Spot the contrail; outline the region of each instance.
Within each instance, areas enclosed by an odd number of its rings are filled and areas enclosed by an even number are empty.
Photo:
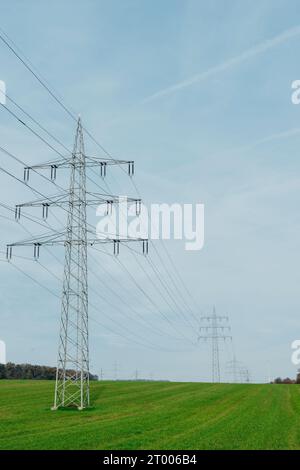
[[[226,150],[226,154],[231,153],[229,154],[248,151],[254,149],[259,146],[268,143],[278,140],[287,139],[291,137],[292,137],[300,135],[300,128],[294,128],[276,133],[262,138],[252,142],[252,143],[247,144],[236,147],[231,148]],[[220,155],[219,153],[215,153],[210,156],[216,156],[216,157]]]
[[[235,66],[249,59],[265,52],[299,35],[300,35],[300,25],[287,30],[272,39],[268,39],[261,43],[245,51],[239,55],[228,60],[218,65],[213,67],[206,71],[195,75],[185,80],[168,87],[153,94],[143,100],[142,103],[143,104],[153,101],[161,97],[168,95],[202,81],[217,74]]]
[[[264,144],[267,143],[292,137],[299,135],[300,135],[300,128],[293,128],[285,131],[279,132],[265,137],[255,141],[254,142],[247,145],[242,146],[231,149],[231,152],[244,151],[250,150],[256,147]]]
[[[276,134],[274,134],[259,140],[253,143],[253,146],[257,146],[266,143],[291,137],[295,136],[300,134],[300,128],[293,128],[286,131],[280,132]]]

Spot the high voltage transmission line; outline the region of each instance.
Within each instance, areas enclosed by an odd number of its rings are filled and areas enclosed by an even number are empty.
[[[39,166],[25,167],[24,173],[25,183],[33,192],[43,196],[49,201],[49,198],[33,188],[28,183],[29,170],[32,170],[53,184],[60,189],[64,189],[56,184],[55,180],[57,168],[62,168],[66,167],[66,161],[68,165],[68,161],[64,156],[62,161],[57,160],[51,163],[51,171],[50,175],[51,179],[47,178],[42,174],[37,171],[37,168],[44,168],[48,164],[44,164]],[[176,296],[179,296],[180,301],[183,302],[184,308],[188,308],[191,312],[191,308],[184,304],[183,300],[179,294],[174,281],[170,275],[170,279],[175,288],[170,295],[171,286],[167,286],[152,262],[149,261],[150,266],[159,281],[175,306],[175,308],[179,308],[181,314],[185,321],[187,320],[175,299]],[[16,209],[16,217],[18,221],[21,213],[21,208],[32,205],[38,205],[41,201],[34,201],[34,202],[18,205]],[[108,160],[103,163],[103,169],[101,166],[101,173],[103,177],[106,173],[106,165],[111,164],[115,164],[119,165],[125,161]],[[0,150],[15,160],[25,165],[24,162],[4,149],[0,147]],[[44,201],[43,212],[44,219],[47,218],[48,212],[48,206]],[[63,205],[60,196],[56,196],[57,200],[58,206],[64,209]],[[2,170],[20,182],[22,181],[0,167],[0,170]],[[153,243],[152,244],[162,263],[162,260]],[[189,320],[187,323],[193,329],[195,328]],[[33,130],[23,122],[22,123],[31,131]],[[139,199],[135,201],[140,207],[140,201]],[[148,273],[142,268],[147,277],[149,277]],[[167,274],[169,273],[163,263],[163,266],[166,270]],[[132,254],[136,253],[135,250],[131,250]],[[167,299],[166,301],[170,308],[170,304]],[[13,116],[19,119],[13,112]],[[153,284],[151,277],[149,281]],[[192,311],[193,318],[196,318]],[[161,293],[160,289],[155,288]],[[46,143],[44,139],[40,139]],[[97,199],[93,202],[97,203]],[[184,336],[182,332],[180,336]],[[95,182],[89,178],[90,181]],[[164,299],[166,299],[163,294],[162,293]],[[39,135],[34,132],[35,135]],[[138,261],[135,255],[134,255],[137,261]]]
[[[225,341],[228,339],[232,340],[232,337],[226,334],[225,335],[225,331],[230,331],[230,327],[224,325],[224,322],[228,322],[229,320],[228,316],[221,316],[216,314],[215,306],[211,315],[202,316],[200,319],[201,325],[199,329],[200,333],[197,340],[207,341],[211,341],[212,351],[212,383],[218,383],[221,381],[220,370],[219,345],[219,341]]]
[[[73,121],[77,121],[77,116],[75,111],[65,104],[63,100],[32,63],[9,36],[4,31],[0,29],[0,39],[5,45],[26,68],[54,100]],[[151,246],[157,254],[158,258],[170,281],[175,287],[173,294],[175,296],[181,293],[181,296],[185,303],[185,308],[188,309],[196,323],[196,328],[198,327],[199,321],[194,312],[198,310],[198,307],[189,288],[186,285],[166,247],[161,239],[160,242],[168,260],[172,267],[172,273],[167,267],[154,244],[150,240]],[[112,156],[92,134],[90,131],[84,128],[86,134],[106,155],[109,159],[117,161]],[[30,115],[13,100],[9,96],[9,100],[12,102],[27,116],[41,128],[57,142],[58,140],[42,126]],[[140,193],[136,184],[131,177],[130,181],[140,198]],[[62,147],[66,149],[65,145],[59,141],[59,143]],[[21,124],[26,125],[22,120],[19,120]],[[192,309],[190,303],[192,301],[194,306]],[[121,164],[119,167],[124,171]],[[105,183],[108,188],[108,184],[105,181]],[[30,128],[31,132],[35,133]]]
[[[118,326],[120,326],[121,332],[116,332],[109,327],[90,316],[90,318],[102,327],[114,334],[116,334],[121,337],[134,344],[151,349],[169,352],[175,352],[175,351],[167,348],[163,348],[157,345],[152,344],[147,340],[147,344],[141,342],[142,338],[137,339],[135,338],[129,338],[123,333],[127,331],[132,336],[132,332],[127,327],[119,325],[116,319],[110,317],[103,312],[102,315],[109,319]],[[28,274],[15,264],[11,262],[12,266],[39,286],[57,298],[60,298],[47,287],[33,277]],[[45,224],[38,219],[31,217],[22,210],[22,217],[35,223],[45,228]],[[0,150],[4,152],[5,154],[19,163],[25,166],[25,162],[0,147]],[[44,269],[52,276],[62,282],[60,278],[51,271],[38,260],[39,265]],[[12,213],[15,213],[15,208],[0,202],[0,206]],[[96,250],[110,257],[113,261],[117,261],[117,258],[104,250]],[[146,293],[142,287],[135,280],[136,287],[148,298],[152,300]],[[29,235],[33,236],[33,235],[18,219],[18,224]],[[53,252],[46,247],[45,250],[57,261],[62,264],[59,259],[55,256]],[[159,313],[160,311],[159,307],[152,301],[154,308],[150,313]],[[25,185],[24,181],[5,171],[10,177]],[[181,339],[179,338],[175,338],[168,333],[161,330],[160,333],[168,336],[173,339]],[[27,182],[25,186],[35,193],[38,191],[33,188]],[[15,258],[22,259],[31,260],[32,258],[14,255]],[[38,174],[48,181],[51,181],[41,173],[36,170],[33,171]],[[104,297],[97,292],[97,294],[103,301],[108,302]],[[105,286],[105,282],[101,279],[102,287]],[[62,188],[52,181],[52,183],[60,189]],[[96,266],[104,269],[104,266],[101,264]],[[90,302],[90,307],[97,309]],[[50,229],[55,232],[56,230],[49,226]],[[132,274],[126,268],[126,273]],[[94,274],[92,270],[89,270],[89,273]],[[106,269],[104,273],[108,274],[109,273]],[[118,309],[122,315],[123,315],[122,310]],[[38,192],[40,196],[43,193]],[[11,219],[7,218],[5,219],[12,221]],[[176,351],[180,352],[177,347]],[[96,276],[98,280],[100,280],[98,276]],[[112,305],[109,301],[108,305]],[[93,250],[97,249],[94,246]],[[124,265],[121,266],[125,269]],[[127,316],[125,312],[124,316]],[[45,220],[44,222],[48,224]]]
[[[64,275],[63,281],[61,319],[56,382],[54,404],[53,409],[70,406],[75,406],[81,409],[89,406],[89,367],[88,312],[88,280],[87,247],[103,243],[113,243],[115,256],[119,254],[120,243],[136,241],[142,242],[144,255],[148,253],[148,240],[140,238],[119,238],[117,234],[114,239],[108,237],[104,238],[88,238],[87,217],[86,210],[88,205],[107,204],[108,208],[113,204],[117,204],[119,199],[115,196],[107,200],[100,194],[88,192],[86,188],[86,168],[98,166],[103,176],[108,162],[94,157],[87,157],[85,153],[82,123],[79,117],[73,152],[71,157],[62,161],[56,161],[24,168],[24,181],[29,182],[30,170],[35,169],[50,169],[51,179],[55,179],[57,169],[62,167],[70,169],[70,181],[69,190],[54,197],[22,204],[16,205],[16,219],[20,220],[22,207],[42,207],[42,212],[43,219],[47,219],[50,206],[67,207],[67,226],[65,231],[39,237],[7,245],[7,257],[9,261],[12,257],[14,246],[34,246],[34,259],[39,260],[40,248],[44,246],[63,245],[65,250]],[[133,175],[133,161],[118,161],[118,165],[127,165],[129,173]],[[138,204],[140,200],[132,198],[128,203],[135,203],[137,215],[139,215]],[[116,162],[109,161],[111,165]]]
[[[67,241],[67,232],[64,227],[62,232],[53,229],[47,222],[48,213],[53,205],[59,207],[67,213],[69,224],[70,214],[70,203],[71,183],[68,193],[56,183],[56,172],[61,168],[70,168],[69,163],[75,154],[69,149],[16,102],[11,97],[7,97],[9,101],[51,139],[67,151],[67,157],[57,150],[54,144],[50,143],[7,106],[2,105],[5,110],[23,126],[60,157],[59,159],[42,165],[29,166],[19,160],[24,166],[24,177],[26,186],[42,198],[28,203],[18,205],[15,210],[15,217],[18,222],[21,216],[38,223],[24,212],[23,208],[41,206],[44,223],[47,224],[52,233],[39,238],[32,237],[31,239],[8,245],[7,255],[10,260],[13,246],[34,245],[34,256],[38,261],[40,247],[45,246],[48,252],[47,246],[59,244],[64,246]],[[175,312],[195,333],[198,326],[199,321],[190,304],[193,299],[164,244],[162,244],[172,268],[169,270],[153,243],[150,242],[166,274],[167,280],[162,276],[153,260],[146,258],[151,269],[158,281],[159,289],[155,289],[161,296],[170,309]],[[109,187],[104,177],[108,165],[117,165],[128,175],[133,177],[134,169],[133,162],[113,158],[110,154],[80,122],[78,122],[76,138],[77,142],[83,141],[83,134],[87,135],[106,155],[106,159],[96,159],[83,154],[91,172],[97,175],[95,168],[99,165],[103,181],[108,190],[104,190],[98,183],[85,173],[85,178],[101,189],[101,193],[94,193],[85,191],[86,201],[86,208],[94,204],[103,203],[110,205],[118,202]],[[57,103],[77,123],[77,116],[75,112],[65,105],[62,99],[53,90],[47,82],[7,35],[2,32],[0,39],[21,62]],[[158,314],[184,339],[195,345],[174,323],[165,312],[160,309],[154,301],[139,284],[131,273],[116,256],[111,258],[126,271],[140,291],[154,308],[154,313]],[[62,192],[50,198],[46,196],[29,185],[29,176],[32,171],[39,174],[50,182]],[[71,252],[71,261],[77,270],[81,267],[81,272],[86,273],[87,263],[74,262],[73,252],[80,260],[85,260],[85,250],[81,250],[77,244]],[[94,241],[87,238],[94,228],[87,222],[85,210],[85,232],[87,245],[90,245],[92,249],[108,254],[94,246]],[[81,311],[85,311],[84,280],[80,284],[81,293],[80,299]],[[120,245],[124,242],[139,240],[119,239],[113,241],[115,254],[118,254]],[[140,204],[140,198],[139,191],[133,179],[129,178],[139,197],[138,199],[131,198],[129,202]],[[73,317],[77,317],[69,294],[67,304]],[[50,168],[50,178],[46,178],[39,170]],[[84,342],[84,328],[74,328],[81,338]],[[144,255],[148,250],[148,240],[142,240]],[[86,391],[85,382],[80,390],[81,395],[88,397]],[[5,173],[21,182],[22,181],[1,167],[0,170]],[[81,209],[74,209],[73,216],[78,218]],[[67,269],[67,274],[70,270],[70,280],[76,281],[73,275],[72,269]],[[136,250],[129,249],[132,254],[136,259]],[[74,350],[78,342],[77,337],[72,346]],[[11,157],[16,159],[12,154],[0,148],[3,151]],[[129,173],[124,169],[124,165],[129,165]],[[139,264],[144,273],[149,277],[143,266]],[[67,278],[65,269],[64,278],[64,286]],[[49,269],[38,263],[50,273]],[[79,192],[73,195],[79,198]],[[80,241],[80,233],[76,242]],[[196,330],[193,324],[192,318],[196,325]],[[188,315],[192,315],[191,320]],[[75,374],[75,379],[79,378]],[[90,306],[94,308],[90,302]]]
[[[58,166],[62,168],[66,167],[66,162],[68,163],[67,159],[63,155],[59,153],[63,158],[62,163],[59,160],[51,163],[51,179],[47,178],[41,173],[37,171],[37,167],[30,167],[26,166],[24,172],[25,182],[16,177],[6,170],[0,167],[0,170],[12,177],[18,181],[24,183],[33,192],[43,196],[49,201],[49,198],[28,184],[29,169],[33,171],[52,183],[59,189],[64,189],[55,182],[56,173]],[[22,207],[22,215],[23,213],[23,207],[38,205],[40,201],[34,201],[34,202],[18,205],[16,209],[16,218],[19,222]],[[44,139],[25,123],[18,118],[14,113],[10,113],[19,121],[45,143],[48,144]],[[102,177],[106,174],[106,164],[120,164],[120,161],[113,160],[109,160],[103,164],[101,168]],[[1,147],[0,150],[8,156],[25,166],[25,163],[19,158],[15,156]],[[11,99],[16,106],[32,120],[38,124],[37,121],[15,102]],[[46,220],[48,213],[48,204],[44,202],[43,209],[43,215]],[[59,195],[57,202],[63,203],[62,202]],[[63,204],[59,204],[60,207],[64,209]],[[46,131],[43,126],[38,126],[42,129]],[[38,167],[40,168],[44,168],[45,164]],[[137,200],[137,202],[139,206],[141,201]],[[167,287],[165,291],[169,294]],[[48,131],[47,134],[53,137]],[[159,278],[159,273],[155,273]],[[2,105],[7,111],[6,106]],[[49,227],[53,232],[54,231],[49,225]],[[180,336],[184,336],[182,332]],[[48,145],[51,149],[53,147]],[[89,178],[90,181],[95,182]],[[151,245],[155,248],[155,245]],[[168,336],[171,336],[167,333]]]
[[[145,298],[149,299],[154,307],[153,313],[157,313],[170,323],[174,328],[174,326],[164,314],[160,310],[160,309],[150,296],[148,296],[146,292],[135,279],[125,265],[121,264],[120,265],[132,279],[140,292],[145,295]],[[35,223],[43,227],[49,228],[51,231],[56,233],[56,230],[49,225],[47,221],[42,222],[38,219],[31,217],[22,210],[22,217]],[[40,191],[36,191],[28,182],[26,183],[22,180],[18,178],[14,175],[0,167],[0,170],[14,179],[31,190],[34,194],[43,195]],[[24,166],[26,165],[24,161],[7,151],[0,147],[0,150],[4,152],[8,156]],[[97,249],[96,247],[92,247],[92,249],[102,253],[110,257],[113,261],[121,263],[118,259],[109,253],[105,251]],[[54,185],[63,190],[63,188],[59,186],[54,182],[49,179],[41,173],[40,173],[35,169],[31,169],[36,173],[42,177],[47,181],[51,181]],[[11,212],[15,213],[16,209],[11,207],[6,204],[0,203],[0,206]],[[33,236],[33,234],[21,223],[19,218],[17,217],[18,223],[27,234]],[[163,348],[156,346],[150,345],[151,349],[163,350],[171,352],[171,350]],[[46,248],[44,249],[57,261],[61,264],[60,260],[49,250]],[[161,332],[170,337],[174,339],[178,339],[180,338],[175,338],[168,333],[161,330]],[[117,334],[124,338],[123,330],[128,328],[124,327],[123,326],[122,333]],[[40,286],[43,287],[39,281],[38,283],[35,279],[31,279],[35,282]],[[137,344],[141,344],[136,341],[137,340],[132,340]],[[53,275],[48,268],[47,270],[51,275]],[[104,299],[106,303],[108,301],[101,296],[102,300]],[[39,263],[41,267],[45,268],[40,262]],[[105,284],[102,281],[102,288]],[[44,195],[47,200],[51,200],[48,198]],[[93,274],[93,271],[90,270],[90,273]],[[45,287],[48,292],[50,290]],[[102,265],[99,266],[103,269]],[[97,293],[98,297],[99,295],[98,291]],[[180,332],[182,337],[183,337],[182,333]],[[18,269],[22,272],[24,271]],[[112,303],[108,302],[110,305]],[[116,320],[113,321],[116,323]],[[17,209],[17,213],[19,212]],[[105,326],[101,324],[101,326]],[[45,222],[47,225],[46,227]]]

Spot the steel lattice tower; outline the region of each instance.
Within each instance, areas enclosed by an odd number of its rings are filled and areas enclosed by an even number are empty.
[[[248,368],[241,362],[237,360],[235,355],[234,355],[232,360],[227,363],[227,371],[232,377],[233,383],[249,383],[250,381],[250,374]]]
[[[95,157],[87,157],[85,153],[82,122],[78,119],[74,148],[71,157],[42,164],[24,168],[24,181],[28,183],[30,171],[36,171],[40,169],[50,169],[50,181],[55,182],[57,169],[64,168],[70,169],[70,182],[68,190],[44,200],[38,200],[16,206],[16,220],[20,220],[22,207],[42,207],[43,220],[47,219],[50,205],[64,208],[67,214],[66,232],[59,232],[33,239],[7,245],[7,260],[11,259],[14,246],[34,246],[34,258],[38,260],[41,246],[64,245],[65,253],[61,309],[61,316],[55,394],[53,410],[63,407],[76,407],[81,410],[89,406],[90,402],[89,389],[89,341],[88,318],[88,281],[87,248],[99,243],[113,243],[115,256],[119,254],[120,243],[134,241],[142,242],[144,255],[148,254],[148,240],[139,238],[121,238],[118,234],[113,238],[109,237],[88,239],[87,234],[91,232],[87,227],[87,206],[95,206],[106,203],[108,215],[111,210],[112,204],[119,204],[119,197],[105,194],[101,194],[87,191],[86,186],[86,169],[96,167],[100,168],[100,177],[105,178],[108,165],[128,165],[128,173],[131,178],[134,173],[134,162],[130,161],[110,159],[106,160]],[[136,207],[136,214],[140,216],[141,206],[141,199],[127,198],[127,203],[134,203]]]
[[[211,340],[212,348],[212,383],[218,383],[221,381],[220,370],[219,347],[219,341],[221,340],[226,341],[226,339],[233,339],[229,336],[222,333],[226,330],[230,330],[230,326],[224,326],[223,321],[229,321],[228,316],[217,316],[215,307],[214,306],[212,315],[204,316],[201,317],[200,320],[202,322],[202,326],[200,326],[200,334],[197,340],[202,340],[206,341]],[[203,334],[204,331],[208,334]]]
[[[64,277],[63,282],[61,320],[58,355],[58,361],[54,404],[54,409],[71,405],[76,406],[80,409],[89,406],[89,353],[88,330],[88,290],[87,267],[87,233],[86,210],[86,168],[82,126],[79,118],[72,157],[71,174],[69,192],[69,201],[67,227],[67,241],[65,245]]]
[[[212,372],[213,382],[220,382],[220,369],[219,354],[218,333],[218,329],[217,318],[215,308],[214,309],[212,317]]]

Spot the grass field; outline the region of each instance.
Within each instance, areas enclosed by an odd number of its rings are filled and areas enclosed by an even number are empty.
[[[50,410],[52,399],[54,383],[47,381],[6,381],[0,380],[0,449],[175,449],[179,450],[196,449],[300,449],[300,385],[240,385],[150,382],[104,382],[92,383],[91,395],[93,403],[91,409],[80,412],[73,410],[62,410],[54,412]]]

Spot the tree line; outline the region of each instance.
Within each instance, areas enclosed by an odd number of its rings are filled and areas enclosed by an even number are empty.
[[[0,379],[21,379],[44,380],[56,380],[56,367],[52,367],[39,365],[25,364],[15,364],[10,362],[6,364],[0,364]],[[96,375],[90,374],[90,380],[98,380],[98,376]],[[76,371],[68,370],[71,373]]]
[[[297,379],[291,379],[287,377],[288,378],[283,379],[279,377],[275,379],[272,383],[277,384],[300,384],[300,371],[299,369],[296,378]]]

